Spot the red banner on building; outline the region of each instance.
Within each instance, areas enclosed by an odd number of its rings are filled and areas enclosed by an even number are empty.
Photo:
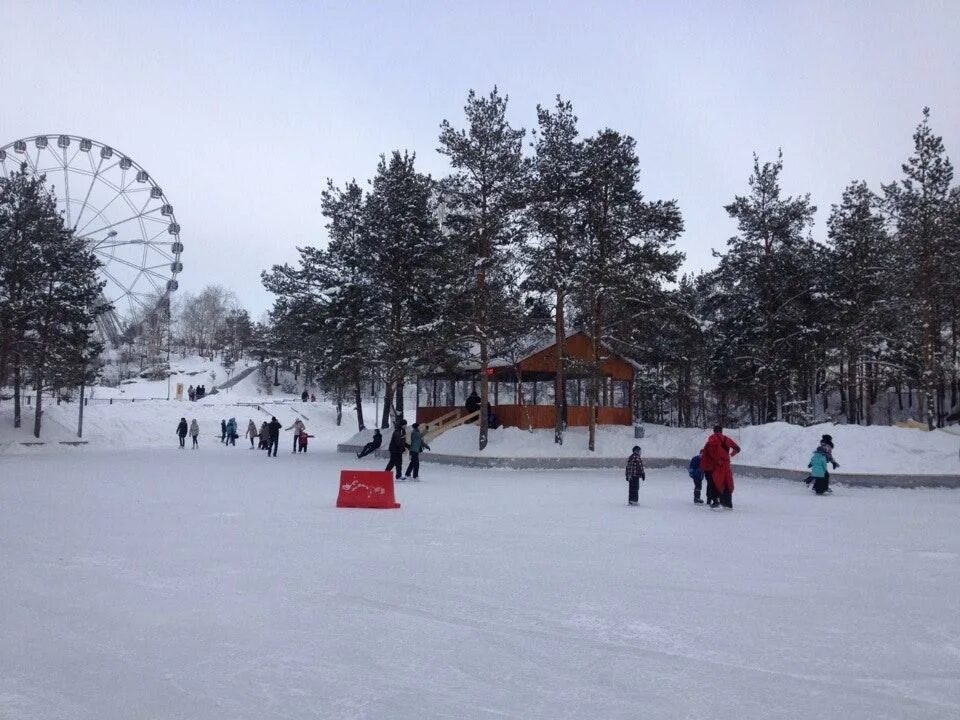
[[[392,472],[382,471],[341,470],[339,495],[337,501],[337,507],[346,508],[364,508],[387,509],[399,508],[400,504],[395,501],[394,488],[394,476]]]

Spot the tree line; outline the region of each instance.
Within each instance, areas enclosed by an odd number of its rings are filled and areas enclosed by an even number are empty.
[[[648,420],[686,425],[836,419],[868,424],[884,420],[880,408],[923,418],[931,426],[942,425],[958,401],[957,323],[960,298],[960,195],[942,139],[934,133],[925,108],[901,177],[874,189],[864,180],[852,180],[831,210],[824,239],[811,235],[816,208],[809,195],[787,196],[782,191],[783,156],[764,162],[755,156],[745,190],[724,207],[737,226],[711,271],[677,277],[684,256],[674,246],[684,226],[676,200],[647,200],[639,188],[638,144],[628,134],[607,128],[583,137],[571,103],[558,97],[550,107],[537,106],[537,126],[530,134],[508,122],[508,99],[495,88],[486,95],[469,92],[462,122],[442,121],[437,150],[450,161],[450,174],[437,180],[415,169],[415,155],[400,150],[381,157],[370,183],[329,184],[320,201],[330,239],[327,247],[301,247],[299,261],[263,272],[264,285],[277,296],[271,314],[274,351],[314,364],[325,387],[341,402],[351,398],[363,428],[362,395],[371,374],[385,381],[386,399],[381,425],[403,410],[403,385],[419,373],[512,356],[532,332],[550,330],[558,342],[573,328],[587,332],[595,349],[588,373],[587,404],[597,407],[602,346],[611,347],[640,363],[634,401],[637,414]],[[557,357],[555,403],[564,402],[564,376],[573,361]],[[485,372],[477,376],[483,407],[490,399]],[[487,443],[486,412],[480,412],[479,445]],[[587,443],[594,447],[593,422]]]

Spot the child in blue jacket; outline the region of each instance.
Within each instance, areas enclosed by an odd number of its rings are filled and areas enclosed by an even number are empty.
[[[704,477],[704,472],[700,467],[701,456],[698,454],[691,458],[688,467],[688,473],[694,483],[694,504],[704,504],[701,496],[702,484]]]
[[[816,494],[821,495],[827,491],[828,485],[828,460],[827,455],[820,446],[814,452],[809,464],[813,481],[813,487]]]

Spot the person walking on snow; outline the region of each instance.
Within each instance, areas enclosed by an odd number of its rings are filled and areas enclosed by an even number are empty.
[[[297,418],[291,426],[285,429],[286,431],[293,430],[294,434],[292,452],[296,454],[298,447],[300,435],[305,431],[305,425],[301,419]]]
[[[385,471],[389,472],[391,469],[395,469],[395,476],[397,481],[402,480],[402,460],[403,452],[409,448],[405,440],[403,430],[403,425],[404,421],[398,421],[395,425],[388,448],[390,459]]]
[[[308,443],[310,436],[304,427],[302,431],[298,437],[298,452],[306,453],[308,448]]]
[[[424,434],[420,432],[418,423],[413,423],[411,437],[409,446],[410,452],[410,458],[405,475],[408,479],[412,475],[414,481],[419,481],[419,455],[422,450],[431,450],[424,438]]]
[[[252,419],[249,419],[248,426],[245,435],[250,441],[250,449],[254,449],[254,443],[255,439],[259,437],[258,429],[257,429],[256,425]]]
[[[732,457],[740,452],[740,447],[730,438],[724,435],[722,426],[716,425],[701,454],[701,469],[709,473],[718,498],[713,500],[710,507],[722,506],[732,511],[732,494],[734,490],[734,481],[730,462]]]
[[[188,387],[188,397],[190,401],[194,401],[196,398],[196,392],[192,384]]]
[[[192,439],[192,449],[197,449],[198,447],[199,424],[196,418],[191,420],[189,429],[189,433]]]
[[[641,449],[639,445],[632,448],[632,453],[627,459],[625,471],[625,476],[628,483],[628,505],[634,506],[638,505],[638,496],[639,484],[641,480],[645,480],[645,471],[641,456]]]
[[[267,426],[269,433],[269,442],[267,448],[268,457],[272,456],[276,458],[279,444],[279,433],[283,425],[274,416]]]
[[[221,423],[221,443],[225,443],[226,436],[227,430],[226,420],[222,418]]]
[[[380,448],[382,444],[382,435],[380,429],[375,429],[373,437],[371,441],[365,444],[359,453],[357,453],[357,458],[360,459],[374,452]]]
[[[186,419],[182,417],[177,427],[176,432],[179,438],[179,448],[184,450],[185,446],[185,438],[188,432],[188,425]]]
[[[701,464],[701,458],[699,454],[692,457],[688,466],[688,473],[694,483],[694,504],[703,504],[703,500],[701,497],[702,484],[704,477],[704,473],[700,466]]]

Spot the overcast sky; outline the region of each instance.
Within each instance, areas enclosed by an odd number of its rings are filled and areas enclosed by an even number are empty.
[[[535,104],[549,104],[558,92],[574,103],[584,135],[608,126],[636,137],[643,172],[641,188],[649,198],[677,198],[687,227],[679,243],[689,270],[713,267],[711,248],[721,248],[735,229],[722,207],[745,189],[754,150],[765,160],[784,148],[784,186],[789,193],[809,192],[820,209],[815,236],[823,237],[825,216],[851,178],[865,178],[874,188],[898,176],[925,104],[956,165],[960,157],[960,4],[957,0],[690,2],[561,2],[238,2],[42,2],[38,0],[0,0],[0,145],[38,133],[66,133],[91,137],[120,149],[149,170],[174,205],[185,247],[180,287],[191,292],[213,282],[232,288],[256,317],[272,302],[258,280],[262,268],[296,258],[296,246],[326,242],[318,201],[326,179],[370,178],[380,153],[403,147],[416,152],[420,168],[439,178],[448,168],[436,151],[439,124],[444,117],[462,125],[462,107],[469,87],[485,92],[495,84],[510,96],[511,121],[528,129],[535,124]]]

